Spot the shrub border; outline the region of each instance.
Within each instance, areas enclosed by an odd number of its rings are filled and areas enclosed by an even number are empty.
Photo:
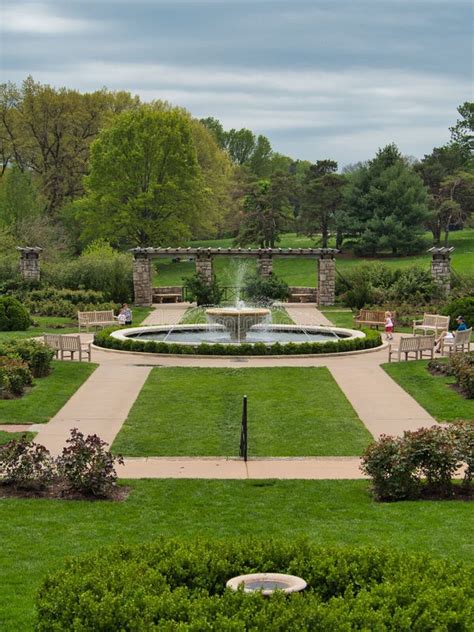
[[[365,337],[335,342],[294,343],[267,345],[261,343],[253,344],[229,345],[217,344],[211,345],[204,343],[197,345],[188,345],[151,341],[131,340],[121,340],[110,335],[113,331],[120,329],[120,327],[110,327],[94,334],[94,348],[123,352],[130,352],[160,355],[207,357],[237,356],[242,357],[266,357],[270,356],[277,357],[319,356],[323,355],[327,356],[343,354],[351,354],[378,350],[387,345],[382,341],[380,332],[369,329],[364,329]]]

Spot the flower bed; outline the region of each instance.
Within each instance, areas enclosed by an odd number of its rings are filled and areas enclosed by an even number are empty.
[[[96,333],[94,339],[94,344],[100,347],[124,351],[164,354],[183,355],[247,356],[301,355],[310,355],[359,351],[378,347],[383,343],[379,332],[372,330],[364,330],[365,337],[337,341],[282,344],[278,343],[267,345],[262,343],[250,344],[242,343],[238,345],[226,344],[210,344],[202,343],[198,345],[193,345],[129,339],[125,340],[114,338],[109,335],[119,328],[111,327]]]

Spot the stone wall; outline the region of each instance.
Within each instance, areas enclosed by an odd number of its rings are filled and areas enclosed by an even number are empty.
[[[22,279],[26,281],[40,281],[40,254],[42,249],[38,247],[18,247],[20,254],[20,262],[19,266]]]
[[[263,277],[268,277],[272,275],[273,267],[273,262],[271,257],[262,257],[264,256],[258,258],[257,265],[257,269],[259,274]]]
[[[150,306],[152,303],[152,263],[150,257],[136,255],[133,262],[133,275],[134,297],[134,304],[142,306]]]
[[[213,280],[213,262],[211,257],[196,257],[195,261],[196,273],[204,279],[206,283],[211,284]]]
[[[431,267],[431,272],[433,281],[437,286],[443,295],[446,296],[450,293],[451,275],[450,257],[449,254],[433,254],[433,257]]]
[[[333,255],[322,255],[318,262],[318,306],[333,305],[335,302],[335,291],[336,263]]]

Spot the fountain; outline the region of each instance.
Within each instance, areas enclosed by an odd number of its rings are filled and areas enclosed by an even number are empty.
[[[270,309],[264,308],[246,307],[243,301],[238,300],[235,307],[217,307],[204,310],[208,321],[211,324],[223,325],[230,334],[231,341],[236,342],[241,342],[245,340],[248,333],[253,326],[265,323],[269,324],[271,321],[271,313]]]
[[[277,590],[287,593],[299,592],[305,589],[307,584],[302,578],[292,575],[277,573],[252,573],[235,577],[227,581],[226,587],[237,592],[241,586],[246,593],[259,591],[263,596],[268,596]]]

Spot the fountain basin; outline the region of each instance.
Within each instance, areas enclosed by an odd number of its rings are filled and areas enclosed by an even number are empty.
[[[231,333],[221,324],[184,324],[182,325],[167,325],[139,327],[116,330],[110,334],[114,338],[121,340],[133,340],[162,342],[193,346],[203,343],[210,345],[219,344],[240,345],[239,341],[232,338]],[[254,325],[246,333],[245,343],[250,344],[262,343],[266,345],[294,343],[295,344],[311,342],[325,343],[366,337],[362,331],[333,327],[320,326],[302,327],[295,325]]]
[[[261,592],[261,594],[266,596],[271,594],[277,590],[287,593],[292,593],[301,591],[305,589],[308,584],[301,578],[296,576],[278,573],[256,573],[238,576],[230,579],[225,585],[232,590],[236,591],[243,585],[243,591],[247,593],[252,592]]]

